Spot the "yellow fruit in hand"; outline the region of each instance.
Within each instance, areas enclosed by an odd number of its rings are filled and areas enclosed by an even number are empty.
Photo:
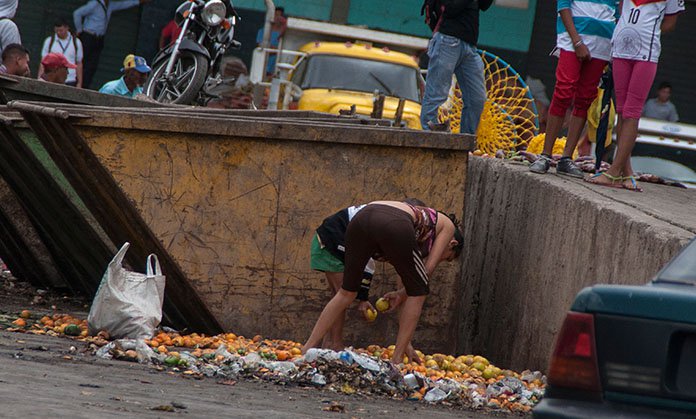
[[[365,319],[369,322],[374,322],[377,316],[377,311],[372,309],[370,309],[368,308],[364,313]]]
[[[379,298],[376,302],[375,305],[376,309],[380,312],[383,312],[389,309],[390,306],[389,301],[383,298]]]

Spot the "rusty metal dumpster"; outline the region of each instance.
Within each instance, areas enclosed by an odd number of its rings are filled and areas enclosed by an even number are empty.
[[[432,206],[463,216],[465,176],[469,151],[475,145],[473,136],[438,134],[345,123],[340,119],[294,118],[278,113],[275,118],[221,111],[107,108],[72,105],[41,105],[13,101],[10,107],[19,111],[113,244],[130,241],[133,260],[141,260],[152,251],[160,255],[168,282],[164,306],[175,326],[210,331],[221,328],[245,335],[258,334],[304,340],[330,294],[324,276],[309,269],[309,245],[315,229],[324,217],[347,205],[381,199],[419,198]],[[416,340],[424,350],[450,350],[454,348],[458,305],[461,265],[454,263],[437,270]],[[351,343],[386,342],[396,334],[395,318],[386,316],[372,325],[350,318],[347,337]],[[396,276],[388,264],[379,268],[374,287],[374,297],[394,288]]]

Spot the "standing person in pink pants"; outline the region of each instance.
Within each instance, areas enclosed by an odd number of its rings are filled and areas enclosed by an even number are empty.
[[[684,0],[623,0],[621,8],[621,15],[612,40],[613,74],[616,98],[616,108],[618,116],[618,148],[612,166],[605,172],[601,172],[589,177],[587,181],[599,185],[623,188],[639,192],[643,190],[637,185],[631,165],[630,157],[637,137],[638,123],[656,73],[658,60],[661,50],[660,33],[673,30],[676,25],[677,15],[685,10]]]
[[[557,28],[557,49],[560,53],[556,71],[556,83],[549,111],[543,153],[530,167],[530,172],[544,174],[549,170],[554,144],[562,128],[565,116],[572,103],[573,107],[568,129],[567,141],[561,158],[556,169],[557,173],[583,179],[584,173],[573,163],[572,156],[586,122],[588,109],[597,96],[597,88],[604,69],[611,58],[611,40],[614,29],[618,0],[557,0],[558,15]]]

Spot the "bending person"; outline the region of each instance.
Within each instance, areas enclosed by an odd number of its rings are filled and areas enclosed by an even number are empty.
[[[392,363],[401,363],[413,336],[426,296],[429,292],[429,277],[440,262],[444,260],[451,261],[458,257],[463,246],[462,235],[451,219],[431,208],[416,206],[396,201],[375,201],[363,208],[349,223],[346,232],[346,242],[345,267],[342,287],[323,310],[309,338],[303,348],[303,352],[318,345],[334,323],[355,299],[360,288],[364,268],[370,258],[390,262],[401,278],[407,298],[401,305],[398,336],[392,359]]]

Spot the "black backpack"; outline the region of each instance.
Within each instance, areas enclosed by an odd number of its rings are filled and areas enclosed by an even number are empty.
[[[431,30],[436,31],[439,25],[442,18],[442,14],[444,10],[444,7],[439,0],[424,0],[421,10],[421,16],[424,16],[425,22],[430,28]]]

